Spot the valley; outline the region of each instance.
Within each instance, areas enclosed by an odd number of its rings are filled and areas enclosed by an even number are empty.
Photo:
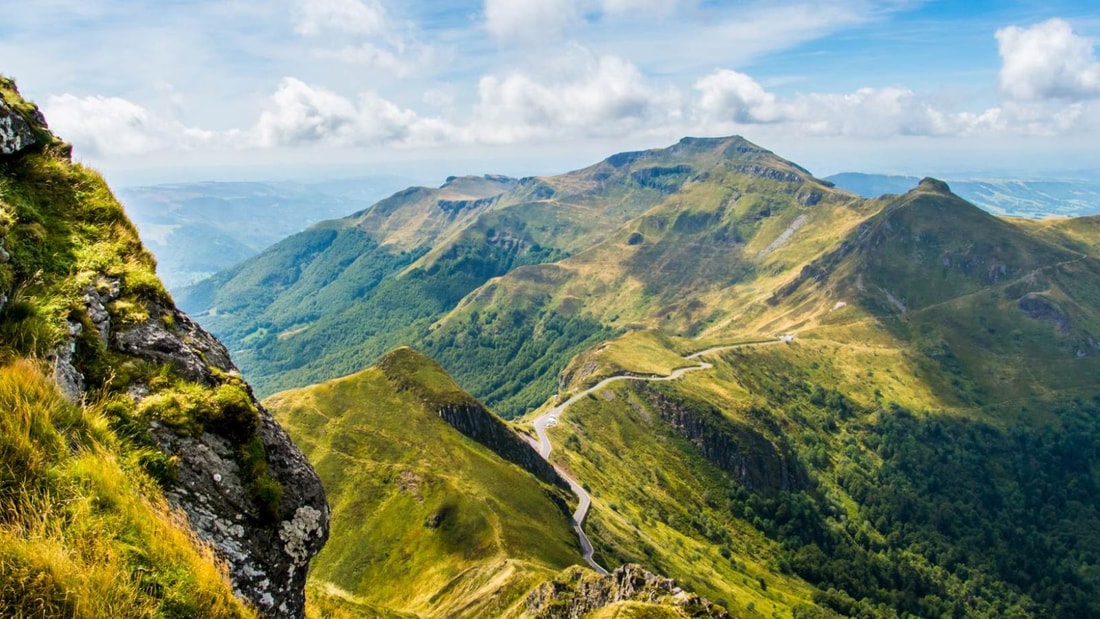
[[[561,416],[571,405],[617,381],[629,380],[644,381],[670,381],[678,379],[688,372],[712,369],[712,365],[702,361],[699,365],[678,368],[666,376],[614,376],[604,379],[595,385],[570,397],[564,402],[555,406],[549,411],[534,418],[531,425],[536,434],[537,440],[532,443],[543,458],[549,461],[552,448],[547,429],[558,424]],[[558,466],[558,471],[566,481],[578,499],[578,506],[571,517],[579,539],[582,551],[582,558],[597,572],[605,575],[609,572],[593,560],[594,549],[583,529],[583,524],[591,504],[591,497],[579,482],[569,477],[565,471]],[[770,342],[748,343],[713,347],[684,357],[685,361],[697,360],[704,356],[741,347],[793,341],[792,336],[784,336],[783,339]]]
[[[553,527],[570,539],[572,568],[544,559],[528,576],[552,581],[572,607],[593,608],[581,592],[642,566],[738,616],[1069,616],[1088,611],[1100,581],[1072,576],[1074,562],[1094,562],[1093,543],[1069,543],[1068,531],[1086,531],[1100,512],[1090,494],[1097,443],[1095,363],[1100,356],[1100,281],[1095,218],[1032,220],[994,217],[958,197],[941,181],[926,178],[905,194],[863,200],[740,138],[686,139],[666,149],[621,154],[567,175],[518,179],[494,176],[451,178],[440,188],[411,188],[349,218],[319,224],[185,294],[184,302],[227,341],[261,391],[292,387],[266,400],[305,446],[348,411],[372,414],[365,403],[284,404],[318,387],[294,386],[350,370],[399,345],[411,345],[425,357],[391,378],[480,445],[532,468],[505,445],[526,433],[532,454],[549,459],[559,480]],[[335,583],[323,554],[311,591],[326,604],[369,603],[371,608],[436,616],[475,606],[465,577],[400,585],[426,587],[417,603],[385,597],[348,579]],[[496,411],[512,423],[508,433],[467,433],[481,423],[454,417],[414,380],[431,357],[450,394],[462,384],[473,410]],[[557,616],[511,586],[501,585],[500,615]],[[538,550],[527,542],[500,550],[514,567]],[[362,486],[326,465],[321,476],[335,489]],[[363,427],[349,433],[374,446],[393,429]],[[1077,429],[1073,448],[1058,438],[1065,423]],[[1038,501],[1053,501],[1067,511],[1032,512]],[[384,563],[388,541],[361,559]],[[482,502],[500,490],[466,488]],[[1037,485],[1027,472],[1038,466],[1050,477]],[[476,567],[490,582],[504,568]],[[425,536],[421,526],[399,535]],[[439,555],[440,566],[458,555]]]

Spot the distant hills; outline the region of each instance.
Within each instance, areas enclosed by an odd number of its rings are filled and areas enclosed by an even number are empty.
[[[955,194],[994,214],[1034,218],[1061,216],[1071,217],[1100,214],[1100,175],[1082,175],[1068,178],[1032,179],[994,178],[974,179],[970,178],[948,179]],[[838,187],[865,197],[871,198],[886,194],[902,194],[917,186],[920,179],[916,177],[850,173],[841,173],[826,178]]]
[[[250,257],[278,241],[319,221],[341,216],[364,207],[408,184],[410,180],[390,175],[318,182],[203,182],[121,187],[114,191],[139,229],[143,241],[157,258],[159,276],[172,292]]]

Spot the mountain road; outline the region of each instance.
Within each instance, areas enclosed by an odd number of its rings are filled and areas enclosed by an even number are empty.
[[[548,461],[552,448],[547,429],[558,425],[560,417],[571,405],[617,381],[647,381],[660,382],[677,380],[687,373],[710,369],[714,365],[705,361],[701,361],[696,365],[678,368],[665,376],[621,375],[605,378],[593,386],[573,395],[564,402],[557,405],[547,412],[535,418],[533,425],[537,439],[531,441],[541,456]],[[591,505],[591,498],[587,491],[560,466],[551,462],[557,472],[567,483],[578,498],[578,505],[572,516],[573,529],[577,534],[585,562],[599,573],[605,575],[610,573],[594,560],[594,549],[583,529],[583,524]],[[753,346],[774,345],[793,341],[793,336],[785,335],[774,340],[750,342],[713,347],[684,356],[684,360],[693,361],[708,355],[728,350]]]

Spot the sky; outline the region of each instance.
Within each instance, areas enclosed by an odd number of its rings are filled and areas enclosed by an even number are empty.
[[[923,175],[948,172],[1030,176],[1100,170],[1100,2],[1053,0],[467,0],[39,0],[23,3],[0,22],[0,72],[16,78],[24,95],[39,103],[55,133],[74,144],[75,156],[121,184],[209,179],[314,178],[382,174],[428,179],[466,173],[551,174],[579,168],[617,152],[667,146],[684,136],[740,135],[822,175],[845,171]]]

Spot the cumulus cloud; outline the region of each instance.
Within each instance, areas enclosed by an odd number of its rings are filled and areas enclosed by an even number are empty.
[[[286,77],[271,98],[269,108],[262,113],[253,131],[257,146],[269,147],[319,145],[340,146],[366,146],[386,144],[428,144],[446,139],[451,130],[448,124],[440,120],[420,118],[413,110],[404,109],[372,93],[362,93],[355,102],[325,88],[315,87],[296,79]]]
[[[489,75],[480,79],[478,87],[479,99],[469,131],[474,141],[511,142],[547,135],[572,135],[595,136],[622,135],[624,131],[644,129],[648,126],[663,127],[680,115],[679,97],[674,91],[659,89],[651,85],[634,65],[615,56],[577,58],[563,74],[547,76],[516,72],[503,76]]]
[[[376,0],[299,0],[297,4],[297,32],[307,36],[314,36],[330,32],[373,35],[384,31],[387,21],[386,9]]]
[[[996,31],[996,37],[1003,62],[1000,74],[1000,89],[1008,96],[1019,100],[1062,99],[1076,100],[1100,97],[1100,66],[1091,41],[1074,33],[1070,24],[1062,19],[1052,19],[1028,28],[1010,26]]]
[[[141,155],[164,150],[184,150],[210,143],[218,137],[215,133],[184,126],[178,122],[156,116],[144,107],[122,98],[97,96],[78,97],[70,94],[50,96],[43,108],[53,130],[62,138],[72,143],[79,155],[92,157]]]
[[[767,91],[751,77],[745,74],[726,69],[720,69],[696,81],[695,88],[701,93],[696,108],[704,119],[720,121],[726,120],[739,123],[768,123],[782,120],[783,111],[779,109],[778,97]]]
[[[695,130],[707,132],[735,132],[752,125],[770,125],[793,134],[874,138],[887,138],[895,136],[929,136],[1058,135],[1077,130],[1094,130],[1100,116],[1100,105],[1081,103],[1068,106],[1050,102],[1009,102],[977,112],[951,109],[903,87],[861,88],[849,93],[803,93],[786,99],[766,90],[750,76],[722,68],[700,79],[693,84],[698,93],[687,114],[693,121]]]
[[[580,18],[577,3],[572,0],[525,0],[521,2],[514,0],[485,0],[484,7],[485,25],[488,31],[497,39],[506,42],[540,43],[550,39],[557,39],[568,26]]]

